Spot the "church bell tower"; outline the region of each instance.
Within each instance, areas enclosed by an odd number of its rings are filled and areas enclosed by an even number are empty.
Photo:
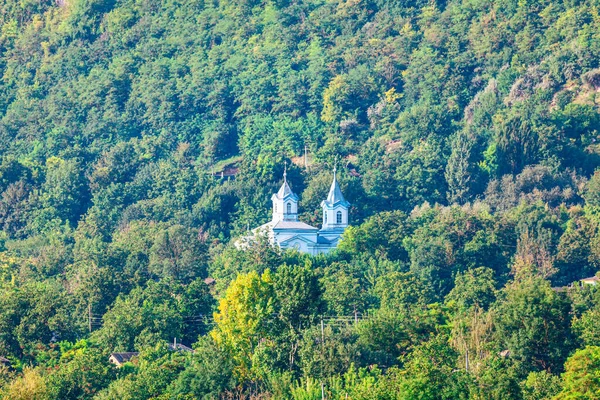
[[[323,222],[321,231],[343,231],[348,225],[348,211],[350,203],[346,201],[342,193],[336,178],[336,168],[333,169],[333,180],[326,200],[322,201],[321,206],[323,210]]]
[[[272,195],[273,211],[273,215],[272,222],[285,221],[298,221],[298,197],[291,189],[287,181],[287,163],[285,164],[283,177],[284,181],[278,192]]]

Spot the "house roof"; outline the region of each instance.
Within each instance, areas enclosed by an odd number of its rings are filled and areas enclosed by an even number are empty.
[[[176,344],[169,344],[169,350],[175,351],[175,350],[187,352],[193,352],[195,351],[191,348],[182,344],[178,343]]]
[[[111,353],[109,359],[120,365],[129,361],[134,357],[138,356],[140,354],[137,352],[117,352],[115,353]]]
[[[207,285],[211,285],[215,283],[215,279],[211,277],[206,277],[208,278],[204,279],[204,283]]]
[[[581,282],[589,284],[596,284],[600,282],[600,278],[598,276],[594,276],[592,277],[581,279]]]
[[[511,355],[511,351],[507,349],[504,350],[498,353],[500,356],[505,358],[510,356]]]

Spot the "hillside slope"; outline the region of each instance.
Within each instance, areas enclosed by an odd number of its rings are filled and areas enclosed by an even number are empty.
[[[321,399],[487,399],[510,400],[597,398],[600,369],[600,286],[594,276],[600,269],[600,0],[3,0],[0,9],[0,399]],[[319,227],[334,165],[345,197],[351,204],[350,226],[334,254],[315,257],[273,248],[265,241],[243,252],[231,245],[231,239],[270,220],[270,196],[280,187],[285,163],[290,187],[300,196],[300,220]],[[117,369],[108,362],[110,352],[136,352],[139,357]],[[173,340],[196,348],[194,353],[168,347]]]

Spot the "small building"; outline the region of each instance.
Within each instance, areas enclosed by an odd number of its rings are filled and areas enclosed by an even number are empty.
[[[501,357],[504,358],[510,357],[511,353],[511,351],[507,349],[506,349],[502,351],[497,354]]]
[[[597,276],[592,276],[594,277],[585,278],[580,280],[583,284],[596,285],[600,282],[600,278]]]
[[[118,367],[120,367],[124,364],[131,361],[133,358],[138,356],[140,354],[137,352],[117,352],[115,353],[111,353],[109,358],[109,362],[110,362]]]
[[[11,367],[11,362],[7,358],[0,356],[0,367],[12,368]]]
[[[174,343],[168,345],[170,351],[190,352],[193,353],[194,351],[193,349],[180,343]]]
[[[209,286],[214,285],[216,281],[215,280],[215,279],[211,277],[206,277],[208,278],[204,279],[204,283]]]
[[[284,249],[295,249],[301,252],[313,255],[327,253],[336,248],[345,230],[349,226],[348,212],[350,203],[345,200],[336,178],[336,171],[334,167],[333,180],[326,199],[321,202],[323,221],[321,229],[307,224],[298,220],[298,206],[299,198],[292,190],[287,180],[287,170],[284,171],[283,183],[278,192],[272,195],[272,220],[265,224],[252,230],[251,234],[236,241],[236,248],[249,248],[259,235],[265,235],[272,244]]]

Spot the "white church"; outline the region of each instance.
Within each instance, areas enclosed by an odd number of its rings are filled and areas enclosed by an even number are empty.
[[[336,169],[334,168],[333,180],[327,198],[320,203],[323,210],[323,221],[321,229],[316,228],[298,220],[298,197],[291,189],[287,181],[287,172],[284,170],[284,181],[278,192],[272,195],[272,221],[252,230],[252,234],[244,238],[236,243],[237,247],[249,246],[258,235],[266,235],[271,243],[283,249],[295,248],[299,251],[313,255],[329,252],[336,247],[345,229],[348,225],[348,211],[350,203],[345,200],[336,178]]]

